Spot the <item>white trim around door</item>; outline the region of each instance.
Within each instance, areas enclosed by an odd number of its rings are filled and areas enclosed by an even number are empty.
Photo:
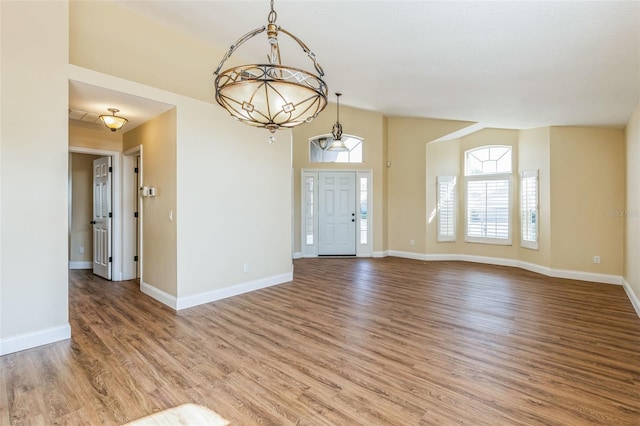
[[[75,153],[105,156],[110,156],[112,159],[112,210],[113,214],[112,229],[112,281],[119,281],[123,280],[122,267],[122,240],[121,236],[122,232],[121,187],[122,186],[121,173],[121,152],[106,150],[81,147],[69,146],[68,153]]]
[[[324,169],[301,169],[301,215],[300,219],[301,239],[301,249],[299,254],[295,254],[294,258],[305,257],[318,257],[318,221],[319,201],[318,192],[319,174],[323,172],[339,172],[356,173],[356,204],[357,208],[356,215],[356,257],[373,257],[373,170],[356,170],[352,169],[346,170]]]
[[[123,185],[122,196],[123,202],[122,206],[123,222],[122,232],[123,248],[123,279],[127,280],[139,278],[142,284],[142,267],[143,257],[142,253],[143,229],[143,205],[140,198],[139,190],[143,181],[143,146],[139,145],[123,152]]]

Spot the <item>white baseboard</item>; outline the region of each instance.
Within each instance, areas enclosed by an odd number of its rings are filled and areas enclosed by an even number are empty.
[[[140,288],[141,291],[156,300],[170,307],[175,310],[177,306],[177,298],[145,282],[142,282]]]
[[[622,285],[622,276],[576,271],[555,269],[514,259],[510,259],[460,254],[425,254],[397,251],[389,251],[389,255],[405,258],[430,261],[462,261],[512,267],[516,267],[545,275],[550,277],[571,279],[585,281],[601,283]]]
[[[220,289],[189,296],[177,298],[144,282],[141,285],[141,291],[153,298],[175,310],[180,310],[215,301],[268,287],[292,281],[293,279],[293,272],[278,275],[236,285]]]
[[[91,261],[70,261],[69,264],[68,268],[73,270],[80,269],[92,269],[93,267],[93,262]]]
[[[236,285],[195,295],[179,298],[177,302],[177,310],[184,309],[230,297],[257,290],[291,281],[293,280],[293,272],[282,274]]]
[[[611,275],[577,271],[565,270],[554,269],[550,269],[551,273],[550,276],[558,278],[562,278],[608,284],[621,285],[623,280],[622,276]]]
[[[426,254],[410,252],[400,251],[390,250],[386,252],[388,256],[400,257],[403,258],[426,261],[428,256]]]
[[[69,323],[63,326],[48,328],[40,331],[19,335],[6,339],[0,340],[0,356],[6,355],[12,353],[68,339],[71,337],[71,329]]]
[[[301,252],[294,252],[293,255],[293,259],[301,259],[303,256]]]
[[[374,251],[373,253],[373,257],[376,258],[381,258],[389,256],[389,255],[388,251]]]
[[[640,300],[638,296],[634,292],[629,283],[623,277],[623,284],[622,282],[623,287],[635,310],[638,316],[640,317]]]

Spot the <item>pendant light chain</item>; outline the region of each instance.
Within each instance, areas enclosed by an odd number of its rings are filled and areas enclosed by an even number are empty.
[[[339,120],[339,102],[340,96],[343,94],[339,93],[336,93],[337,101],[337,119],[332,129],[332,135],[335,141],[336,140],[341,140],[342,138],[343,131],[342,126]]]

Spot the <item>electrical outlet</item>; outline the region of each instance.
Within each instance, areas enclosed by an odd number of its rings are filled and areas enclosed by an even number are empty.
[[[249,271],[249,263],[247,262],[246,261],[243,265],[243,272],[246,273]]]
[[[412,247],[413,246],[415,245],[415,241],[414,240],[410,240],[409,243]]]
[[[595,264],[599,264],[601,263],[601,259],[600,256],[594,256],[593,259],[593,263]]]
[[[79,254],[85,254],[85,248],[84,246],[80,246],[79,249]]]

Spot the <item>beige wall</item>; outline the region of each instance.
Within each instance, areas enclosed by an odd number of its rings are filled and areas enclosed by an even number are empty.
[[[621,130],[600,128],[549,127],[519,131],[510,130],[486,129],[462,138],[428,144],[426,153],[427,175],[427,245],[425,253],[429,255],[458,254],[516,260],[554,270],[567,270],[618,276],[622,275],[623,244],[624,174],[624,135]],[[464,154],[466,150],[488,144],[502,144],[513,146],[512,236],[514,245],[506,246],[464,243]],[[519,171],[539,170],[539,250],[520,248],[519,187]],[[436,217],[430,221],[436,205],[435,188],[437,175],[458,175],[457,242],[437,242]],[[601,264],[593,264],[593,256],[601,256]],[[415,249],[411,252],[423,253]]]
[[[599,128],[565,127],[552,127],[550,131],[551,175],[551,222],[552,240],[551,267],[555,269],[580,271],[621,276],[623,271],[624,217],[611,213],[625,211],[625,142],[623,130]],[[601,256],[601,264],[593,264],[593,255]]]
[[[177,251],[176,222],[169,219],[170,211],[173,217],[178,215],[176,199],[176,113],[175,108],[123,134],[123,147],[125,151],[138,146],[143,146],[142,167],[143,185],[155,187],[157,192],[156,197],[143,197],[141,205],[143,232],[142,259],[142,278],[144,282],[172,296],[177,296]]]
[[[518,162],[520,172],[525,172],[538,170],[539,192],[538,235],[538,250],[535,250],[519,247],[519,259],[525,262],[550,268],[551,250],[551,202],[550,198],[551,190],[550,149],[550,127],[523,130],[519,131],[518,151]],[[520,222],[518,218],[516,231],[520,233]],[[516,210],[516,216],[519,216],[519,199]],[[520,183],[517,181],[518,189]]]
[[[35,345],[66,338],[69,334],[68,311],[68,193],[68,134],[67,127],[68,95],[67,70],[68,48],[68,5],[65,1],[45,2],[15,2],[1,1],[0,6],[0,39],[2,43],[0,54],[1,103],[0,158],[0,354],[22,349],[24,344]]]
[[[425,253],[426,247],[426,219],[427,215],[426,188],[426,145],[430,142],[473,124],[469,122],[427,119],[389,117],[388,121],[387,140],[388,159],[391,163],[388,173],[387,187],[388,215],[388,250],[416,253]],[[415,245],[409,244],[412,239]]]
[[[160,24],[141,17],[126,7],[107,1],[79,1],[70,1],[70,33],[69,62],[73,64],[180,94],[196,99],[210,102],[214,99],[213,74],[224,52],[188,35],[172,30]],[[110,46],[103,49],[99,46]]]
[[[389,137],[388,126],[388,118],[383,116],[383,141],[382,148],[383,150],[382,155],[384,163],[382,173],[382,180],[383,184],[382,193],[382,215],[383,219],[381,244],[384,251],[388,250],[388,216],[388,207],[389,203],[388,186],[388,174],[389,168],[385,166],[389,158],[388,151],[388,141]]]
[[[81,123],[76,120],[69,120],[69,146],[112,151],[118,152],[122,152],[123,141],[122,140],[124,132],[112,132],[102,125]]]
[[[188,297],[245,283],[260,284],[284,280],[292,272],[291,229],[292,194],[291,171],[292,164],[291,131],[279,131],[273,144],[268,143],[269,131],[257,129],[234,120],[219,106],[197,101],[178,103],[177,185],[178,203],[178,297]],[[248,271],[244,272],[244,263],[248,264]]]
[[[460,154],[461,139],[451,139],[453,140],[440,141],[428,143],[426,147],[426,223],[426,254],[457,254],[460,246],[455,242],[437,242],[437,176],[456,176],[457,197],[456,240],[464,239],[463,214],[464,206],[461,189],[463,182],[460,170]]]
[[[172,203],[158,205],[154,219],[160,228],[175,226],[175,285],[150,283],[171,297],[185,298],[223,294],[229,287],[244,284],[257,286],[284,281],[292,272],[291,249],[291,131],[278,132],[276,144],[267,144],[268,132],[238,123],[213,101],[213,70],[224,53],[140,16],[111,2],[71,2],[71,60],[70,74],[71,79],[175,106],[175,195],[172,226],[167,217]],[[161,171],[168,157],[148,156],[146,146],[143,152],[144,182],[158,187],[158,197],[145,203],[160,203],[159,198],[166,187],[158,178],[151,179],[146,172],[152,168]],[[167,248],[152,261],[143,252],[143,280],[149,279],[148,262],[174,258]],[[115,40],[118,52],[103,54],[94,50],[104,39]],[[113,22],[118,22],[118,33],[113,35]],[[245,263],[249,265],[248,272],[243,272]],[[171,244],[170,235],[163,245]]]
[[[100,156],[75,153],[71,153],[70,156],[71,209],[71,213],[69,235],[69,262],[93,262],[93,229],[91,223],[93,212],[93,194],[92,190],[93,184],[93,160]]]
[[[373,170],[373,249],[376,253],[384,250],[384,237],[383,224],[386,219],[383,210],[385,180],[384,133],[384,119],[381,114],[345,106],[341,106],[340,113],[344,134],[352,135],[364,138],[363,163],[359,164],[331,163],[310,163],[309,158],[309,139],[316,136],[330,133],[336,118],[336,111],[335,104],[330,104],[321,115],[312,121],[293,130],[294,233],[294,252],[300,252],[301,246],[301,169],[336,170]]]
[[[635,295],[636,301],[640,301],[640,165],[640,103],[630,118],[626,127],[626,207],[624,213],[624,219],[626,223],[625,232],[625,247],[624,278],[631,288]],[[637,311],[640,306],[636,306]]]

